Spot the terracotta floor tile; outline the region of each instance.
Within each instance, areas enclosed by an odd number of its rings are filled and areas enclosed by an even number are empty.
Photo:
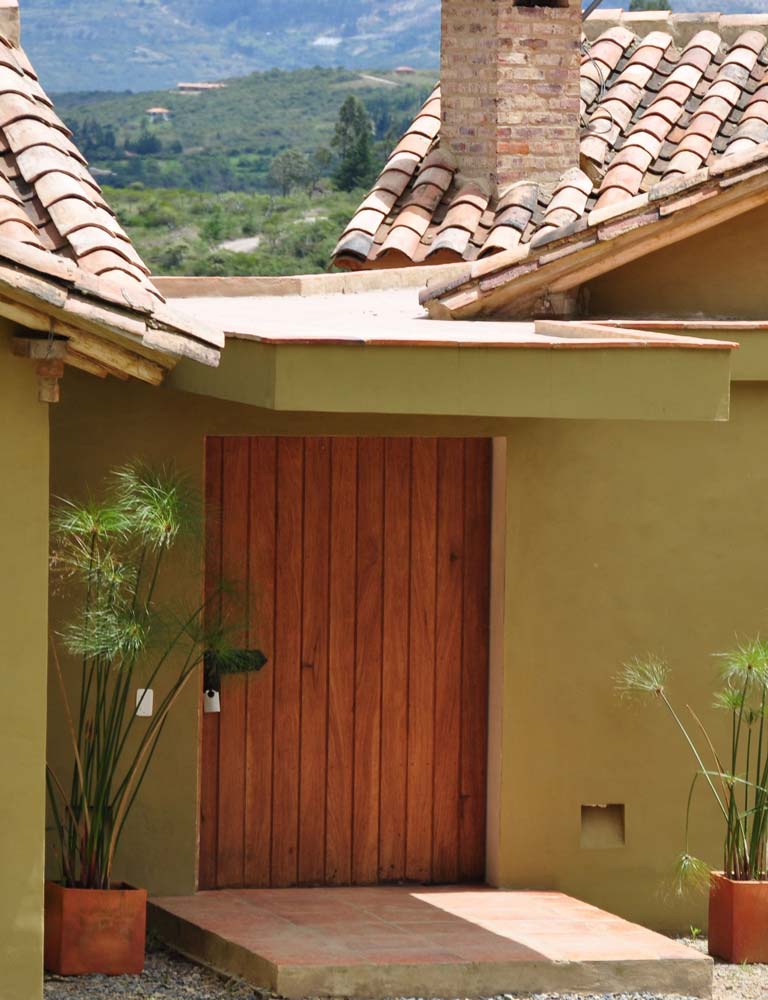
[[[201,893],[190,897],[154,900],[154,904],[198,929],[228,940],[282,969],[309,970],[321,985],[325,970],[359,969],[364,981],[367,966],[375,966],[374,980],[379,982],[389,966],[394,970],[404,966],[435,966],[439,978],[445,966],[475,971],[527,962],[542,970],[542,993],[547,990],[546,973],[547,963],[613,963],[611,977],[617,968],[637,960],[695,963],[707,959],[680,944],[556,892],[508,892],[485,889],[382,887],[326,889],[250,890]],[[429,973],[419,970],[420,982]]]

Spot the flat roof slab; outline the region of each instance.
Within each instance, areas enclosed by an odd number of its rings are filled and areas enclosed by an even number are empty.
[[[150,925],[170,946],[207,965],[289,998],[316,996],[395,997],[467,997],[517,993],[577,992],[598,994],[642,992],[711,997],[713,961],[682,944],[558,892],[506,891],[480,887],[396,887],[224,890],[150,901]]]
[[[360,292],[321,290],[305,294],[279,294],[275,294],[185,297],[177,302],[192,315],[225,331],[228,345],[217,371],[197,371],[200,366],[182,361],[167,378],[172,388],[277,411],[456,417],[681,420],[725,420],[728,416],[733,342],[611,327],[581,321],[473,322],[429,319],[420,307],[413,287],[376,288]]]

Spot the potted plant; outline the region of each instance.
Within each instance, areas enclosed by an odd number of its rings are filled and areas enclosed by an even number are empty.
[[[54,550],[51,569],[80,592],[79,607],[59,636],[68,652],[80,661],[79,698],[73,713],[55,638],[52,642],[52,658],[61,693],[63,712],[72,750],[72,775],[66,783],[49,763],[46,783],[62,875],[61,883],[45,883],[45,967],[63,975],[137,973],[143,970],[147,892],[113,882],[113,867],[121,835],[155,753],[168,715],[208,650],[217,648],[224,658],[221,629],[212,634],[204,631],[204,604],[183,615],[171,615],[157,597],[171,549],[195,540],[200,518],[198,498],[183,479],[171,470],[155,471],[136,463],[111,474],[104,502],[59,502],[52,515]],[[138,718],[142,705],[156,685],[164,692],[149,718]]]
[[[655,657],[626,664],[618,682],[621,692],[649,694],[663,704],[692,754],[697,768],[691,784],[686,811],[686,847],[678,862],[676,880],[679,891],[687,884],[709,884],[709,954],[733,963],[768,963],[768,704],[768,644],[758,639],[744,644],[724,657],[722,685],[715,698],[715,706],[729,715],[729,743],[721,750],[691,706],[684,707],[692,725],[687,723],[667,694],[668,667]],[[688,835],[694,791],[699,780],[712,797],[721,816],[724,832],[722,871],[711,871],[708,865],[688,852]]]

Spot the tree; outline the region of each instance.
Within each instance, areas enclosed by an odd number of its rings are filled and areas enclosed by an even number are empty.
[[[663,11],[672,9],[670,0],[630,0],[629,11]]]
[[[149,156],[157,154],[162,151],[162,143],[160,139],[150,131],[145,120],[142,124],[140,135],[137,140],[133,144],[126,143],[126,147],[140,156]]]
[[[309,162],[304,154],[295,149],[288,149],[276,155],[270,165],[270,178],[283,196],[288,196],[295,184],[304,183],[310,172]]]
[[[365,107],[359,99],[350,95],[341,106],[331,144],[338,158],[333,177],[338,188],[346,192],[370,182],[373,164],[373,126]]]
[[[333,163],[333,155],[330,149],[325,146],[319,146],[308,159],[308,170],[306,178],[308,193],[311,197],[315,192],[320,190],[320,180],[329,174]]]

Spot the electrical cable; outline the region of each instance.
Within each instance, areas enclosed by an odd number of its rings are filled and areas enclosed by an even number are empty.
[[[582,21],[586,20],[591,14],[595,10],[600,6],[603,0],[591,0],[587,7],[583,9],[582,14]]]

